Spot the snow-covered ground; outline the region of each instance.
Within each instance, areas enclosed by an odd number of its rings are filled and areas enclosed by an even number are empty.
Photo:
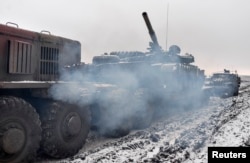
[[[54,163],[64,163],[69,162],[76,163],[109,162],[165,162],[195,162],[199,163],[203,162],[207,162],[207,151],[208,147],[217,146],[250,146],[250,77],[243,76],[242,79],[239,96],[224,99],[216,98],[211,98],[208,104],[205,106],[188,110],[182,110],[178,109],[166,115],[159,117],[149,128],[142,130],[134,130],[128,135],[117,139],[106,138],[93,131],[91,131],[85,145],[79,153],[73,157],[60,160],[54,160],[44,156],[39,156],[37,163],[53,162]]]

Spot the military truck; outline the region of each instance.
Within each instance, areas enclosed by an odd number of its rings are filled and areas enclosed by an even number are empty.
[[[64,87],[74,84],[74,81],[60,81],[60,75],[64,70],[65,65],[80,64],[81,60],[81,46],[79,42],[74,40],[52,35],[47,31],[42,31],[41,33],[20,29],[17,24],[7,23],[6,25],[0,24],[0,118],[0,162],[26,162],[34,158],[39,147],[42,151],[51,156],[58,158],[71,156],[76,153],[84,144],[89,130],[90,116],[87,104],[86,98],[81,98],[82,104],[81,106],[74,103],[57,100],[53,99],[49,92],[49,88],[53,85]],[[85,97],[89,97],[88,91],[85,91]],[[64,95],[66,90],[59,93]],[[89,88],[90,84],[84,88]],[[86,100],[86,106],[83,104]]]
[[[199,103],[202,98],[202,88],[205,78],[204,71],[192,64],[194,61],[194,56],[190,54],[180,55],[181,49],[175,45],[170,46],[169,50],[165,51],[161,48],[146,12],[143,12],[142,15],[145,21],[152,42],[149,43],[150,46],[147,52],[133,51],[135,52],[116,52],[106,53],[102,55],[93,57],[92,64],[89,69],[91,75],[90,80],[94,79],[96,81],[110,83],[117,85],[119,87],[130,91],[136,99],[140,101],[141,106],[136,111],[136,107],[132,115],[133,120],[126,122],[137,121],[133,125],[140,127],[144,127],[150,124],[152,117],[155,112],[159,112],[158,108],[163,108],[172,106],[191,107]],[[100,122],[100,128],[105,128],[105,123]],[[102,116],[97,119],[102,122]],[[137,102],[130,102],[129,104],[134,104]],[[132,99],[128,101],[134,101]]]
[[[213,73],[211,77],[207,78],[206,82],[205,83],[205,89],[209,92],[210,96],[216,96],[225,98],[226,97],[237,96],[239,92],[239,88],[241,83],[241,79],[235,70],[235,72],[230,72],[230,70],[223,69],[225,70],[223,72],[219,72]]]

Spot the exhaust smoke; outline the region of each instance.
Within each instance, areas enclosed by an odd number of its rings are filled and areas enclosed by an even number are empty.
[[[55,99],[77,104],[81,107],[85,105],[89,105],[92,113],[92,124],[95,125],[104,133],[118,130],[118,136],[120,131],[125,134],[136,125],[139,128],[149,125],[155,112],[162,114],[166,114],[168,108],[176,107],[181,108],[190,108],[195,106],[203,98],[201,89],[204,81],[204,71],[191,64],[194,60],[193,56],[189,54],[180,57],[180,48],[175,45],[170,46],[169,51],[163,51],[159,45],[157,39],[146,13],[143,13],[144,20],[148,28],[151,39],[149,50],[148,52],[128,52],[124,53],[118,52],[113,52],[108,55],[97,56],[93,58],[93,64],[72,66],[61,72],[61,80],[73,83],[68,85],[58,84],[54,86],[50,89],[50,93]]]

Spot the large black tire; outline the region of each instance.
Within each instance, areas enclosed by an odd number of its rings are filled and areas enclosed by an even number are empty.
[[[30,104],[23,100],[19,98],[7,96],[2,96],[4,97],[0,97],[0,143],[0,162],[4,163],[5,162],[17,162],[15,163],[23,162],[27,162],[31,161],[35,158],[37,150],[38,150],[41,138],[41,123],[39,119],[39,116],[36,111]]]
[[[76,105],[68,104],[60,102],[50,102],[45,105],[47,108],[43,107],[41,111],[42,128],[43,130],[42,137],[42,141],[41,148],[44,153],[50,156],[57,158],[65,158],[71,156],[77,153],[82,147],[85,143],[85,141],[89,132],[90,124],[90,114],[88,108],[80,108]]]

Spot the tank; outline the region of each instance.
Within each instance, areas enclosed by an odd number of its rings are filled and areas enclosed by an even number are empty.
[[[105,53],[105,55],[97,56],[93,57],[92,64],[94,70],[97,75],[96,79],[103,81],[113,82],[119,85],[123,85],[125,79],[123,77],[126,72],[135,78],[137,87],[147,88],[156,87],[160,89],[166,90],[166,92],[174,92],[178,91],[184,93],[191,93],[195,91],[201,90],[205,79],[204,70],[201,70],[198,66],[191,64],[194,63],[194,56],[190,54],[180,55],[181,49],[177,45],[173,45],[169,47],[168,51],[164,51],[159,45],[154,31],[152,27],[146,12],[143,12],[142,15],[144,19],[152,42],[149,43],[149,47],[147,52],[133,51],[135,52],[112,52],[109,54]]]
[[[186,107],[191,107],[197,104],[201,99],[203,91],[202,90],[205,78],[204,71],[197,66],[192,64],[194,61],[194,56],[190,54],[180,55],[181,49],[176,45],[171,45],[167,51],[165,51],[161,48],[146,12],[143,12],[142,15],[145,21],[151,40],[149,47],[146,52],[135,51],[131,52],[114,52],[106,53],[103,55],[93,57],[92,64],[90,65],[91,73],[91,79],[100,82],[105,82],[114,84],[130,92],[132,97],[139,100],[133,102],[134,105],[138,101],[147,109],[139,109],[139,111],[131,114],[138,116],[129,122],[143,122],[140,124],[150,124],[150,121],[155,113],[159,112],[159,108],[170,108],[170,106]],[[134,99],[127,98],[131,99],[128,101],[133,101]],[[134,110],[138,110],[138,108],[134,108]]]
[[[240,84],[241,84],[241,79],[237,73],[237,71],[233,72],[229,71],[231,70],[224,69],[224,71],[220,72],[213,73],[212,76],[207,78],[205,84],[205,88],[208,93],[209,91],[210,96],[215,96],[225,98],[227,97],[238,96]]]

